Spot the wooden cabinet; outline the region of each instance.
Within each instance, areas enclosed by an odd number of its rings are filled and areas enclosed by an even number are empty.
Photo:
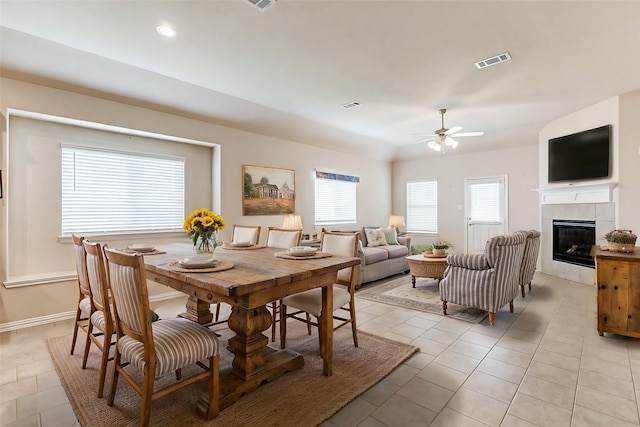
[[[624,253],[603,251],[594,246],[593,254],[596,264],[597,302],[598,309],[597,318],[597,325],[598,333],[602,336],[604,332],[640,338],[640,248],[636,248],[633,253]]]

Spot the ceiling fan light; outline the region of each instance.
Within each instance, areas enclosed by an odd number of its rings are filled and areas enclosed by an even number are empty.
[[[435,144],[433,148],[436,151],[440,151],[442,147],[441,144],[437,143],[439,144]]]
[[[458,141],[451,139],[451,146],[452,148],[456,148],[458,145]]]
[[[445,145],[450,146],[454,145],[453,144],[453,139],[452,139],[448,137],[447,137],[444,139]]]
[[[432,141],[434,140],[430,141],[429,142],[428,144],[429,148],[434,149],[435,145],[436,145],[436,141]]]

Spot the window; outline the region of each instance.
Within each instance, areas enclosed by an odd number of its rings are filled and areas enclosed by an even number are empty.
[[[469,180],[467,185],[468,197],[468,218],[470,224],[496,224],[504,222],[504,178],[484,178]]]
[[[356,223],[357,219],[356,212],[356,185],[359,181],[359,177],[334,174],[322,172],[316,172],[315,197],[315,225],[344,224]]]
[[[184,175],[185,159],[162,157],[63,145],[62,150],[62,235],[67,236],[73,233],[115,233],[172,231],[181,229],[184,221]]]
[[[437,233],[438,218],[437,187],[437,180],[426,180],[428,181],[407,182],[407,232]]]

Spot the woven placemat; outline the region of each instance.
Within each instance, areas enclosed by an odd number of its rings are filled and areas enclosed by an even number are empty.
[[[223,249],[234,250],[247,250],[260,249],[266,247],[262,245],[242,246],[234,246],[228,243],[224,243],[222,246]]]
[[[145,251],[147,252],[132,250],[134,249],[124,248],[122,249],[117,249],[121,252],[132,254],[133,253],[137,254],[148,255],[165,254],[166,252],[155,248],[151,251]]]
[[[277,257],[287,259],[295,260],[316,259],[330,257],[332,256],[332,254],[324,252],[316,252],[315,254],[311,255],[297,256],[293,256],[289,254],[285,251],[281,252],[276,252],[273,254]]]
[[[200,268],[187,268],[181,267],[179,263],[176,262],[169,264],[169,268],[171,271],[187,273],[205,273],[222,271],[230,269],[234,267],[234,263],[227,261],[218,261],[214,267]]]

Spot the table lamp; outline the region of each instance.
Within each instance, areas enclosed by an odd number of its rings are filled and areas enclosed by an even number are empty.
[[[285,216],[282,228],[284,229],[295,230],[303,230],[303,227],[300,214],[299,215],[290,214]]]
[[[400,227],[404,227],[405,225],[404,217],[399,215],[391,215],[389,221],[389,227],[394,227],[398,235],[400,233],[399,230]]]

